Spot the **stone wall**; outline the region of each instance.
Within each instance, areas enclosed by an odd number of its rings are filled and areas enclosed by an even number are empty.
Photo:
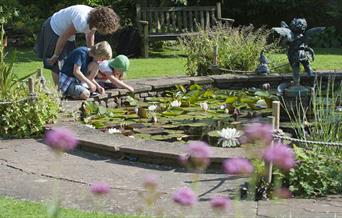
[[[165,91],[173,88],[177,85],[181,85],[188,86],[192,84],[196,84],[216,87],[222,89],[238,89],[254,87],[259,88],[265,83],[270,83],[272,89],[276,89],[280,83],[289,82],[293,79],[291,74],[281,74],[279,75],[273,74],[265,76],[253,75],[224,74],[216,75],[192,77],[181,76],[179,77],[171,77],[153,78],[137,80],[129,80],[126,82],[136,90],[133,94],[136,99],[144,100],[148,97],[159,97],[164,95]],[[125,89],[115,89],[111,90],[107,90],[105,95],[89,99],[89,101],[94,101],[103,106],[108,107],[116,107],[120,106],[126,102],[126,97],[129,92]],[[318,80],[322,79],[323,83],[326,83],[330,77],[335,77],[335,84],[339,85],[342,80],[342,72],[320,72],[318,75]],[[301,84],[309,86],[312,86],[314,82],[314,78],[310,78],[303,74],[301,76]]]

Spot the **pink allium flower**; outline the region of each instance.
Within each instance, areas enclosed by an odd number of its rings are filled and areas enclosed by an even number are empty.
[[[291,191],[287,188],[283,187],[284,188],[280,188],[274,191],[274,196],[279,197],[277,198],[287,199],[292,197],[292,195]]]
[[[273,129],[271,125],[267,124],[255,123],[251,123],[253,124],[249,124],[245,129],[245,134],[248,138],[248,139],[252,141],[255,140],[260,140],[264,142],[267,145],[272,141],[273,137],[272,138]]]
[[[173,195],[173,200],[174,202],[183,206],[191,206],[197,202],[198,200],[197,196],[195,194],[190,188],[185,187],[177,190]]]
[[[100,195],[108,193],[110,190],[110,186],[107,184],[103,182],[99,182],[91,184],[90,189],[92,193]]]
[[[230,199],[225,197],[219,196],[215,196],[217,197],[213,197],[210,202],[212,208],[216,210],[223,210],[221,211],[228,209],[231,205]]]
[[[78,143],[78,141],[75,136],[74,133],[69,130],[65,128],[57,128],[47,132],[45,136],[45,143],[53,149],[55,150],[64,151],[69,151],[74,149]]]
[[[208,165],[210,161],[210,156],[212,155],[212,151],[208,144],[204,142],[200,141],[192,141],[188,146],[188,153],[195,166],[202,167],[203,167]]]
[[[276,166],[281,169],[288,170],[294,167],[295,165],[295,155],[292,149],[286,145],[285,145],[281,143],[278,143],[272,146],[268,146],[265,150],[263,154],[263,158],[267,161],[272,163]]]
[[[189,154],[181,154],[180,156],[179,154],[178,160],[179,158],[179,162],[183,165],[187,165],[187,164],[189,160]]]
[[[249,160],[242,158],[233,158],[225,160],[223,164],[224,172],[228,174],[239,175],[247,175],[252,173],[253,171],[254,170],[252,165]]]
[[[149,175],[145,177],[144,180],[144,187],[149,190],[155,190],[157,188],[158,184],[157,180],[157,176],[153,175]]]

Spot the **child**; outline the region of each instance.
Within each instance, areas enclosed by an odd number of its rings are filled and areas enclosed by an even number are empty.
[[[107,60],[112,57],[112,50],[108,42],[104,41],[94,45],[90,49],[86,47],[80,47],[73,50],[67,58],[59,74],[59,88],[65,96],[69,96],[75,99],[81,99],[85,100],[89,98],[91,93],[97,90],[100,94],[104,94],[105,90],[95,81],[95,77],[98,72],[98,66],[97,62]],[[82,83],[87,84],[82,86]],[[85,86],[89,87],[89,91],[86,87]]]
[[[124,73],[128,71],[129,63],[129,59],[124,55],[119,55],[113,59],[108,61],[104,61],[99,64],[99,72],[97,76],[99,83],[105,84],[105,81],[108,80],[111,82],[111,88],[116,87],[121,87],[127,89],[132,92],[134,91],[133,87],[130,86],[122,81],[124,76]]]

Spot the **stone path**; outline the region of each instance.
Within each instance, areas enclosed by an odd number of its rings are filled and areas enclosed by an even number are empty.
[[[52,195],[52,188],[55,181],[60,181],[60,195],[63,207],[75,208],[85,210],[94,210],[93,197],[89,192],[89,184],[98,181],[108,182],[112,188],[111,193],[103,199],[103,205],[102,210],[115,213],[136,214],[145,206],[141,196],[144,192],[142,186],[143,178],[147,175],[157,175],[159,179],[161,195],[156,208],[165,212],[168,217],[180,217],[181,209],[171,202],[171,195],[178,187],[191,186],[191,181],[194,175],[178,169],[112,159],[77,150],[69,154],[64,155],[61,162],[57,162],[51,151],[39,140],[30,139],[18,140],[0,140],[0,194],[21,199],[26,199],[41,202],[48,202]],[[330,198],[315,200],[294,199],[283,201],[255,201],[234,202],[234,206],[227,217],[338,217],[342,217],[342,196],[335,196]],[[200,185],[197,190],[201,201],[190,211],[186,211],[187,217],[214,217],[207,201],[214,195],[233,195],[239,185],[244,182],[245,178],[230,177],[218,172],[211,172],[200,176]],[[53,170],[56,165],[60,166],[60,170]]]

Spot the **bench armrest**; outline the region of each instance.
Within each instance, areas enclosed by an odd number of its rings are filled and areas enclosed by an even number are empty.
[[[228,22],[232,23],[236,20],[229,18],[220,18],[219,20],[224,22]]]
[[[148,25],[148,21],[140,20],[138,20],[138,24],[139,23],[143,25]]]

